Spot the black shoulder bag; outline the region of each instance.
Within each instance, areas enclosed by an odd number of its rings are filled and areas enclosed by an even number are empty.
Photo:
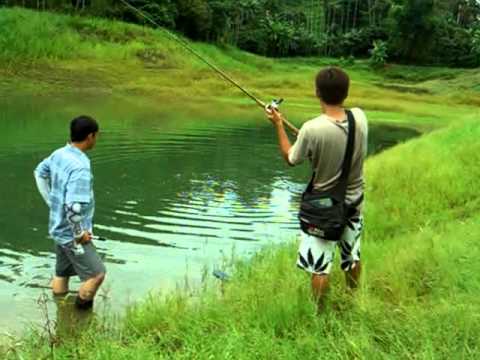
[[[355,121],[351,110],[346,110],[348,122],[348,134],[346,151],[343,163],[342,170],[338,184],[330,190],[323,192],[314,191],[313,184],[315,177],[315,172],[306,190],[303,194],[298,215],[302,231],[307,234],[319,237],[328,240],[336,241],[340,240],[346,226],[349,214],[350,207],[346,205],[345,201],[348,179],[350,171],[354,149],[355,135]]]

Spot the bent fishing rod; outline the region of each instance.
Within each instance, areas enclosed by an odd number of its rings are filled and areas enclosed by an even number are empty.
[[[182,46],[186,50],[195,56],[217,73],[224,79],[242,91],[247,96],[263,109],[270,110],[275,109],[276,111],[284,99],[274,100],[268,104],[265,103],[251,93],[214,64],[210,62],[194,49],[186,42],[172,32],[162,27],[148,15],[125,0],[120,0],[123,4],[138,14],[159,29],[163,31],[173,40]],[[295,126],[286,119],[282,118],[283,123],[286,125],[293,134],[297,135],[299,131]]]

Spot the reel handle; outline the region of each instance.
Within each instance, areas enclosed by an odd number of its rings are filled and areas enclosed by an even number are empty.
[[[281,99],[273,99],[270,103],[265,105],[265,110],[270,113],[271,113],[273,109],[277,110],[278,111],[279,110],[279,106],[283,103],[284,99],[280,98]],[[284,118],[283,117],[283,122],[296,137],[299,133],[299,129],[294,126],[294,125]]]
[[[268,110],[269,109],[273,109],[278,110],[281,104],[283,103],[284,99],[282,98],[278,99],[273,99],[270,104],[267,105]]]

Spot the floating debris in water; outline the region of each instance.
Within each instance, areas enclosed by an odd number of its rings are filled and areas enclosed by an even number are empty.
[[[230,279],[230,275],[220,270],[214,270],[213,272],[213,276],[214,276],[218,279],[222,281],[228,281]]]

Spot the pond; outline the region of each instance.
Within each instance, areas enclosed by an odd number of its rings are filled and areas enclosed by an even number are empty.
[[[97,147],[90,152],[95,180],[96,204],[95,233],[108,239],[96,244],[109,270],[103,291],[108,291],[110,307],[115,311],[155,290],[170,289],[187,278],[193,283],[199,282],[203,274],[222,267],[228,257],[252,254],[265,244],[286,241],[298,235],[296,212],[299,196],[309,179],[308,166],[289,168],[280,158],[275,136],[270,124],[252,110],[254,120],[233,116],[222,119],[184,112],[162,111],[134,101],[112,98],[87,98],[79,95],[60,98],[26,98],[11,96],[0,98],[0,125],[3,135],[0,144],[0,167],[2,171],[0,191],[0,329],[17,332],[30,323],[40,321],[41,314],[36,302],[49,283],[54,270],[53,242],[47,235],[47,210],[34,185],[33,170],[38,162],[67,141],[69,120],[84,112],[99,119],[101,132]],[[374,152],[420,134],[412,129],[377,125],[372,127],[369,147]],[[78,281],[73,281],[71,288],[78,288]]]

